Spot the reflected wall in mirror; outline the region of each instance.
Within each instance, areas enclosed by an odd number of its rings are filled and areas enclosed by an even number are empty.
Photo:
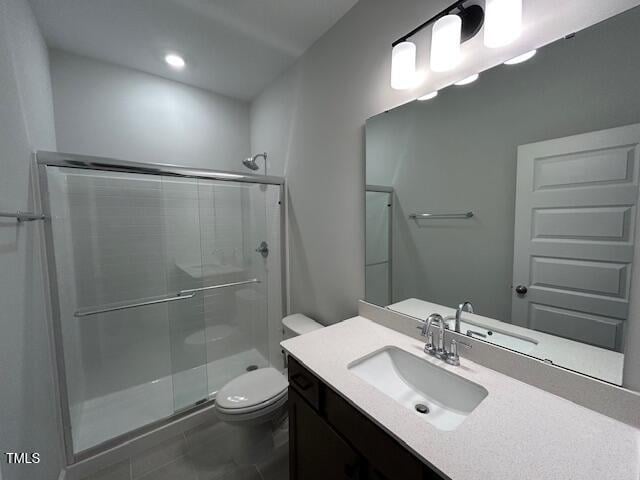
[[[618,385],[640,375],[640,366],[624,365],[624,351],[640,347],[640,338],[629,314],[629,303],[640,287],[631,283],[637,234],[638,178],[640,155],[640,98],[636,92],[640,71],[640,57],[632,52],[639,39],[640,7],[543,48],[530,60],[519,65],[503,65],[482,73],[475,83],[447,88],[432,100],[407,104],[369,119],[366,126],[366,300],[423,319],[435,311],[454,319],[458,304],[469,300],[476,314],[462,313],[461,332]]]

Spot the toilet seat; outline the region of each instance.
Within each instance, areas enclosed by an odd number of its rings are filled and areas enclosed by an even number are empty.
[[[275,368],[270,367],[248,372],[230,381],[219,390],[216,396],[216,409],[219,416],[228,421],[241,421],[264,416],[279,409],[286,403],[288,383],[286,378]]]

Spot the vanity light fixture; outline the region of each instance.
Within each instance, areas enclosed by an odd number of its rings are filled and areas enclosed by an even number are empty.
[[[455,85],[460,86],[462,86],[470,84],[474,82],[479,78],[479,74],[476,73],[459,81],[455,83]]]
[[[507,65],[514,65],[522,63],[527,61],[535,56],[537,52],[537,50],[531,50],[531,51],[515,57],[505,62],[503,62]]]
[[[398,90],[405,90],[413,87],[417,85],[419,79],[416,70],[416,46],[413,42],[403,41],[393,46],[392,55],[391,88]]]
[[[421,79],[416,70],[416,44],[409,40],[428,26],[433,25],[431,45],[431,70],[435,72],[446,72],[452,70],[460,63],[461,57],[460,45],[478,34],[484,24],[484,46],[491,48],[498,48],[509,44],[519,37],[522,29],[523,0],[486,0],[484,8],[473,0],[458,0],[439,13],[392,43],[392,61],[391,86],[395,89],[404,90],[417,86]],[[528,59],[536,53],[532,52],[522,58],[511,59],[509,64],[519,63]],[[456,84],[463,85],[473,81],[470,77]]]
[[[416,45],[409,40],[424,29],[433,24],[433,34],[431,50],[431,69],[437,72],[442,72],[450,70],[460,62],[460,44],[474,37],[481,29],[484,22],[484,9],[478,4],[464,5],[475,0],[457,0],[453,4],[392,43],[392,63],[391,84],[392,88],[402,90],[417,86],[421,78],[415,67]]]
[[[165,55],[164,59],[167,64],[174,69],[178,70],[182,70],[186,65],[184,58],[177,54],[173,53],[168,53],[170,54]]]
[[[426,101],[434,98],[437,97],[439,92],[437,90],[432,92],[418,98],[417,100],[420,101]]]
[[[520,35],[522,26],[522,0],[486,0],[486,12],[484,38],[484,43],[487,48],[497,48],[505,46],[511,43]]]

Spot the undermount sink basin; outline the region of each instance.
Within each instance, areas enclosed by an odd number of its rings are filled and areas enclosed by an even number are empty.
[[[450,372],[430,362],[395,347],[386,347],[353,362],[348,366],[349,370],[412,412],[421,419],[430,423],[440,430],[451,431],[456,429],[488,395],[488,391],[483,387]]]

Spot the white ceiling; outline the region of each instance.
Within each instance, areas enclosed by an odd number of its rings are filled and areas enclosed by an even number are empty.
[[[291,64],[355,4],[358,0],[29,0],[49,47],[58,48],[177,80],[233,97],[249,100],[255,96]],[[162,60],[167,51],[180,53],[187,60],[187,68],[180,72],[171,71]]]

